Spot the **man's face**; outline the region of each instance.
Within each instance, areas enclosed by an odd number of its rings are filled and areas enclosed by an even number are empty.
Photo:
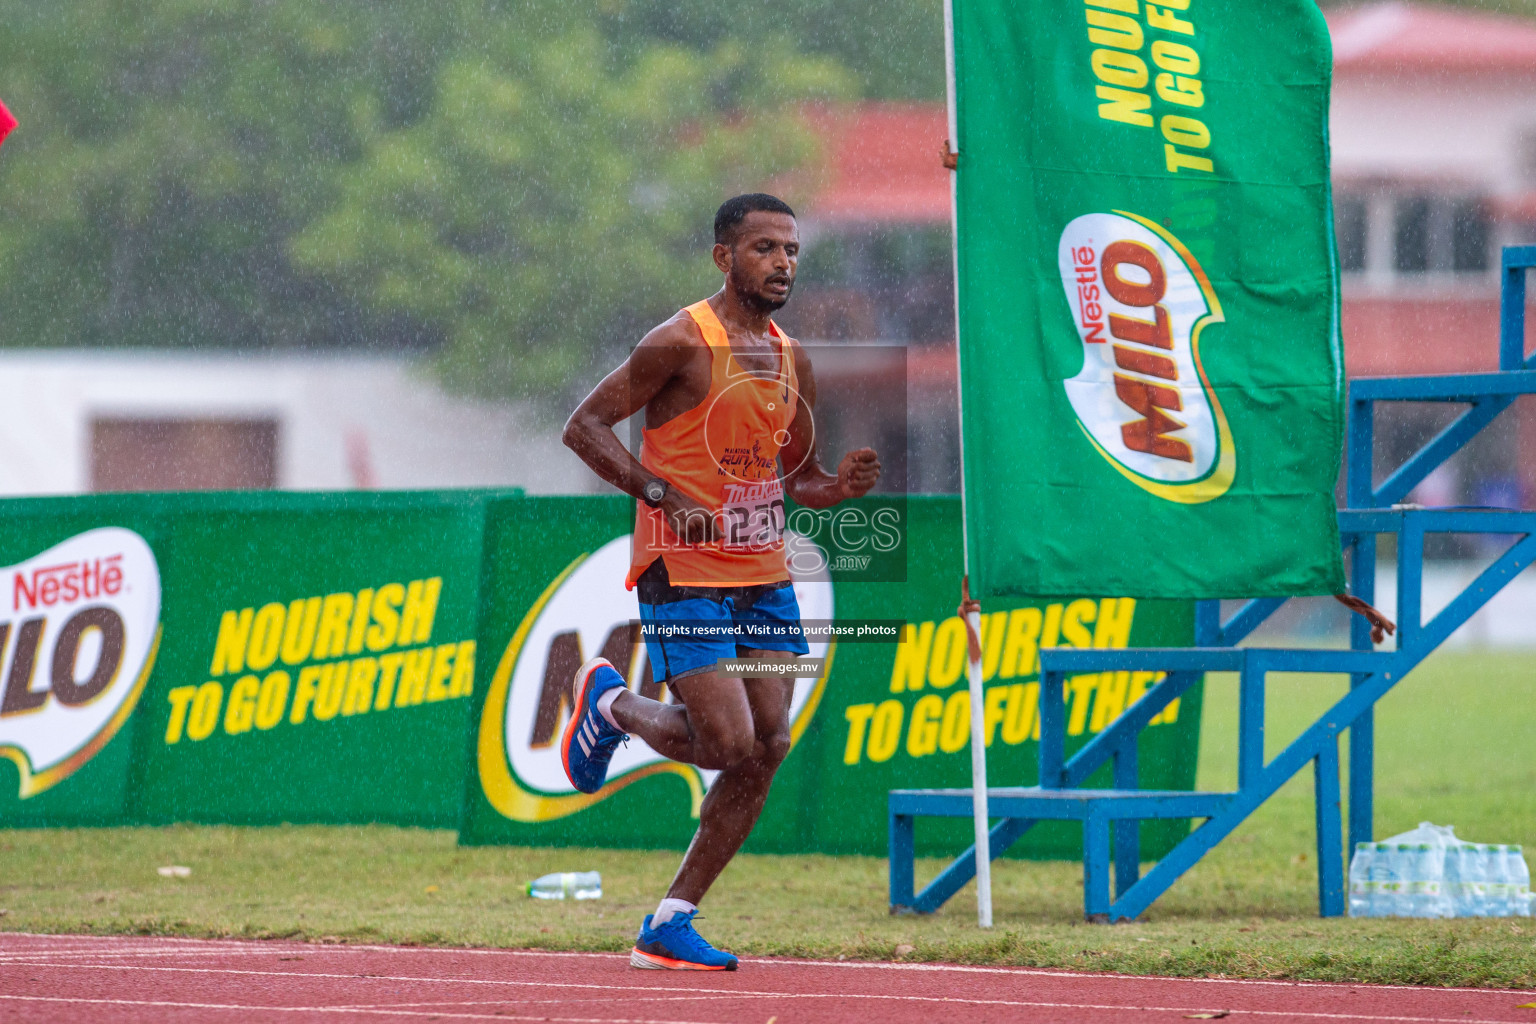
[[[714,255],[717,266],[726,273],[735,292],[746,302],[772,313],[786,304],[792,290],[798,262],[799,244],[796,220],[788,214],[762,211],[748,213],[737,229],[732,246],[716,245]]]

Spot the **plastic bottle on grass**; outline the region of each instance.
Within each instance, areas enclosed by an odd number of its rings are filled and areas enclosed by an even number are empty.
[[[1358,842],[1349,867],[1349,894],[1348,905],[1350,917],[1367,917],[1374,916],[1374,891],[1376,883],[1373,877],[1375,847],[1374,843]]]
[[[1495,844],[1490,847],[1491,851],[1488,891],[1488,916],[1502,917],[1511,915],[1513,881],[1510,877],[1510,868],[1507,845]]]
[[[1522,873],[1525,866],[1521,847],[1514,845],[1501,845],[1496,848],[1497,852],[1499,890],[1495,904],[1498,916],[1524,916],[1528,897],[1528,868]]]
[[[1403,914],[1402,903],[1403,890],[1402,857],[1398,844],[1376,843],[1373,861],[1373,874],[1375,881],[1374,916],[1382,917],[1399,916]]]
[[[1484,874],[1483,916],[1499,916],[1498,904],[1502,870],[1502,861],[1500,847],[1496,844],[1483,844],[1485,865]]]
[[[1486,865],[1478,844],[1464,843],[1460,846],[1460,873],[1462,900],[1457,916],[1466,917],[1482,916],[1486,901]]]
[[[594,871],[578,872],[550,873],[527,884],[526,891],[529,896],[540,899],[573,899],[580,900],[601,898],[602,894],[600,873]]]
[[[1512,887],[1511,906],[1510,913],[1514,916],[1531,917],[1530,871],[1523,855],[1523,848],[1519,845],[1507,846],[1510,866],[1510,876]]]
[[[1458,843],[1448,844],[1445,850],[1443,876],[1445,893],[1447,904],[1447,917],[1462,917],[1469,916],[1467,911],[1468,899],[1464,880],[1465,844]]]
[[[1491,850],[1486,844],[1468,844],[1470,856],[1466,858],[1470,869],[1466,874],[1468,885],[1468,916],[1484,917],[1489,915],[1489,893]]]
[[[1398,902],[1398,916],[1411,917],[1422,917],[1422,900],[1423,858],[1418,843],[1400,843],[1395,846],[1400,865],[1401,879]]]
[[[1436,864],[1435,852],[1429,843],[1412,844],[1408,854],[1407,883],[1407,915],[1419,918],[1435,918],[1443,916],[1441,904],[1441,871]]]

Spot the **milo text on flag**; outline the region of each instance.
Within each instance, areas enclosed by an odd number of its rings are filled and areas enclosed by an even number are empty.
[[[1313,0],[1231,3],[1214,0],[952,0],[959,160],[956,174],[959,335],[970,573],[982,596],[1092,594],[1176,599],[1337,593],[1344,590],[1334,494],[1339,469],[1343,413],[1337,270],[1331,218],[1327,133],[1331,56],[1325,21]]]

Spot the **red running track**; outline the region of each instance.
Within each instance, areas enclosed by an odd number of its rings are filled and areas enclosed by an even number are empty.
[[[623,955],[144,938],[0,934],[0,1021],[33,1024],[37,1022],[279,1022],[283,1024],[439,1021],[542,1021],[578,1024],[845,1024],[859,1020],[894,1024],[1030,1022],[1177,1021],[1220,1015],[1231,1020],[1329,1022],[1536,1022],[1532,992],[1161,978],[965,966],[744,959],[738,972],[683,973],[635,971]]]

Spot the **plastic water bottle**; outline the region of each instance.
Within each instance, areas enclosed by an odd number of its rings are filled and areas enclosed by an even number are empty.
[[[1465,845],[1460,843],[1448,844],[1445,850],[1443,873],[1444,888],[1447,904],[1447,917],[1463,917],[1470,916],[1467,909],[1468,899],[1464,877],[1464,855]]]
[[[1404,885],[1403,864],[1395,843],[1377,843],[1373,863],[1373,917],[1391,917],[1401,914]]]
[[[1405,858],[1406,844],[1377,843],[1373,860],[1373,874],[1375,883],[1374,917],[1402,916],[1405,912],[1403,903],[1404,889],[1403,867]]]
[[[1447,916],[1443,903],[1442,877],[1443,873],[1443,859],[1429,843],[1414,844],[1410,859],[1409,877],[1410,907],[1409,912],[1411,916],[1422,918],[1437,918]]]
[[[1491,852],[1486,843],[1468,843],[1467,848],[1471,856],[1466,858],[1469,869],[1467,873],[1467,917],[1483,918],[1488,917],[1488,863],[1491,859]]]
[[[1373,878],[1375,849],[1375,843],[1362,842],[1357,844],[1349,868],[1349,896],[1348,905],[1350,917],[1374,917],[1373,910],[1375,882]]]
[[[540,899],[572,899],[580,900],[601,898],[602,893],[600,873],[595,871],[578,872],[550,873],[527,884],[526,891],[529,896]]]
[[[1424,863],[1424,918],[1450,918],[1450,903],[1445,896],[1445,847],[1430,843],[1420,843],[1419,847]]]
[[[1488,882],[1488,915],[1499,917],[1510,916],[1513,884],[1509,876],[1509,868],[1508,847],[1500,844],[1490,845],[1490,868]]]
[[[1501,916],[1503,859],[1500,844],[1486,844],[1484,876],[1484,916]]]
[[[1519,844],[1507,847],[1510,868],[1509,875],[1512,889],[1510,913],[1514,916],[1531,917],[1530,880],[1530,871],[1523,855],[1523,849]]]

